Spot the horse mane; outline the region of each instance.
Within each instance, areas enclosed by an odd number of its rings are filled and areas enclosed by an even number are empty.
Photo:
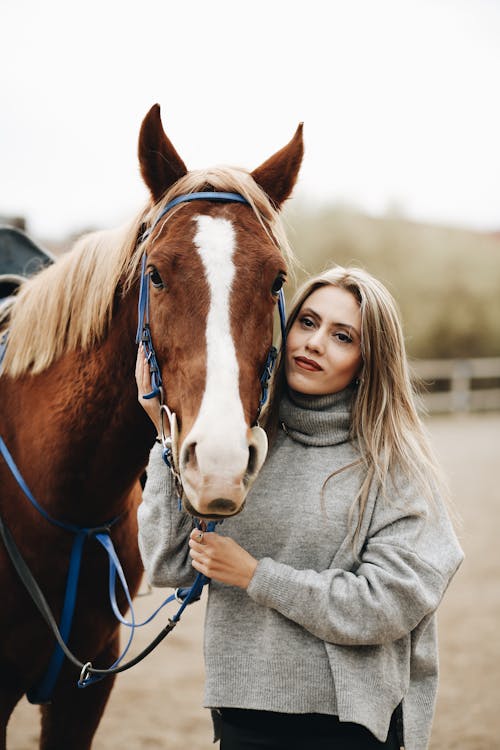
[[[192,171],[176,182],[160,201],[144,209],[129,223],[116,229],[93,232],[80,238],[69,252],[57,259],[55,263],[22,284],[13,302],[9,303],[0,320],[0,327],[9,327],[8,345],[3,364],[3,373],[15,377],[28,373],[35,374],[42,372],[66,352],[78,349],[88,350],[105,336],[112,317],[114,301],[118,288],[124,296],[137,279],[139,265],[150,238],[143,244],[138,243],[141,225],[149,225],[168,202],[179,195],[207,189],[238,192],[246,198],[264,229],[282,253],[288,264],[293,265],[293,256],[279,215],[264,192],[246,170],[229,167],[216,167],[211,169]],[[168,212],[162,222],[162,228],[169,219],[186,205],[182,203]]]

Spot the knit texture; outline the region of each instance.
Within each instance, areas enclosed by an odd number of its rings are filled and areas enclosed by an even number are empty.
[[[355,444],[349,438],[352,388],[338,394],[313,398],[291,394],[283,399],[279,409],[283,427],[250,494],[243,514],[225,521],[218,533],[229,535],[260,561],[247,591],[214,582],[210,584],[205,631],[206,690],[204,704],[210,707],[233,707],[299,713],[325,713],[366,726],[379,740],[385,740],[394,708],[403,700],[406,750],[425,750],[428,741],[436,692],[437,660],[434,613],[463,556],[443,506],[438,497],[433,512],[404,477],[397,477],[386,499],[373,486],[363,517],[358,545],[353,544],[351,507],[366,474]],[[148,577],[154,585],[183,586],[194,578],[187,550],[187,537],[192,525],[184,513],[178,511],[160,449],[155,447],[151,454],[147,483],[139,513],[139,542]]]

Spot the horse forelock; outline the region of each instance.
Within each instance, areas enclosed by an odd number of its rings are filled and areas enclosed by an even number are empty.
[[[144,219],[145,223],[152,224],[163,208],[172,200],[180,195],[207,190],[239,193],[247,200],[263,229],[278,248],[292,271],[295,261],[294,256],[286,235],[279,213],[274,207],[266,194],[253,179],[249,172],[243,169],[235,167],[221,166],[203,170],[193,170],[177,181],[164,196],[161,201],[152,206]],[[166,214],[162,222],[162,227],[179,211],[183,210],[187,204],[180,203]],[[145,245],[152,241],[151,236]]]

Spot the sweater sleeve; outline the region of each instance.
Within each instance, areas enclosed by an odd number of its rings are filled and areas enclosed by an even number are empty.
[[[174,587],[191,585],[197,573],[192,567],[189,555],[188,538],[193,526],[192,517],[178,508],[178,499],[169,470],[163,461],[161,446],[156,444],[151,450],[147,472],[147,479],[141,504],[138,509],[138,535],[139,547],[148,580],[154,586],[167,586]]]
[[[323,640],[338,645],[375,645],[397,640],[413,630],[424,617],[436,609],[463,556],[444,508],[440,506],[426,512],[416,509],[410,513],[394,506],[390,512],[386,505],[380,514],[375,514],[357,565],[350,570],[336,567],[323,571],[300,570],[268,558],[261,559],[246,592],[258,603],[274,609]]]

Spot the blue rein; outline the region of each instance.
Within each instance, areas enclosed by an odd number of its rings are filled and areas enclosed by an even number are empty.
[[[50,523],[75,535],[72,547],[66,585],[65,595],[59,629],[62,640],[67,644],[70,635],[76,601],[84,544],[88,538],[95,538],[102,546],[108,555],[109,567],[109,579],[108,588],[111,607],[118,621],[131,629],[127,644],[119,657],[108,669],[113,670],[122,662],[132,643],[135,629],[151,622],[165,606],[175,600],[180,602],[180,608],[170,620],[176,625],[187,605],[200,598],[202,590],[208,580],[203,574],[198,573],[192,586],[178,589],[170,596],[144,621],[140,623],[136,622],[132,599],[122,567],[110,536],[110,529],[121,517],[116,517],[98,527],[83,527],[53,518],[36,500],[28,487],[4,442],[0,436],[0,452],[19,486],[34,508]],[[28,691],[27,696],[31,703],[45,703],[49,702],[56,684],[65,656],[60,644],[56,644],[51,656],[46,672],[40,681]],[[116,597],[116,580],[117,574],[125,595],[130,612],[130,621],[125,619],[120,612]],[[106,675],[92,675],[91,670],[83,669],[78,683],[78,687],[85,687],[104,678]],[[206,527],[206,531],[214,531],[216,522],[209,522]]]
[[[112,543],[108,533],[111,528],[118,520],[118,516],[97,527],[81,527],[72,523],[53,518],[37,501],[31,492],[2,438],[0,436],[0,452],[21,490],[36,510],[50,523],[75,535],[71,553],[66,585],[65,596],[59,629],[63,640],[67,643],[71,629],[76,601],[76,596],[84,544],[87,538],[94,537],[108,550],[107,542]],[[40,682],[28,692],[27,696],[30,703],[44,703],[48,702],[55,686],[64,658],[64,653],[57,644],[51,657],[46,673]],[[110,556],[110,571],[114,562]],[[126,588],[127,599],[131,599]]]

